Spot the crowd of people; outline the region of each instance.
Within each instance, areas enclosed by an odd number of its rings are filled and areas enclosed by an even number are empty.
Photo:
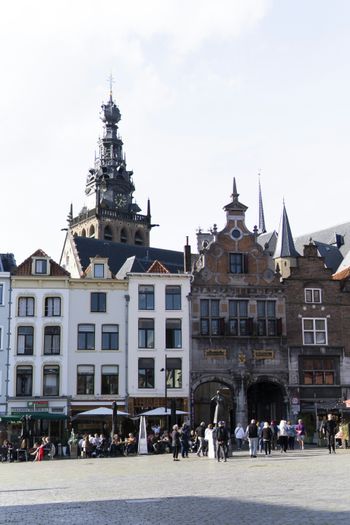
[[[257,421],[253,418],[245,428],[240,422],[231,433],[223,420],[215,424],[202,422],[193,430],[187,422],[180,425],[174,425],[171,432],[163,429],[157,424],[147,428],[147,452],[155,454],[171,453],[174,461],[179,461],[179,456],[184,459],[189,457],[190,453],[225,462],[234,449],[238,451],[248,448],[250,457],[257,458],[259,453],[269,457],[272,451],[278,450],[283,455],[297,447],[303,452],[305,438],[307,434],[303,420],[299,419],[295,425],[288,420],[272,421]],[[77,456],[85,458],[127,456],[138,452],[138,439],[132,432],[123,437],[115,433],[111,439],[107,434],[91,434],[85,433],[74,440],[77,446]],[[31,448],[27,438],[22,437],[16,447],[9,440],[5,439],[0,447],[0,461],[31,460],[41,462],[45,457],[52,458],[56,455],[56,448],[48,436],[38,439]],[[337,447],[347,448],[349,443],[349,432],[348,425],[340,424],[334,415],[328,414],[321,422],[319,428],[319,434],[328,448],[330,454],[335,453]]]

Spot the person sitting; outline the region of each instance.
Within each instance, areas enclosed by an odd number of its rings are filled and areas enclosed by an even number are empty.
[[[125,449],[125,455],[129,455],[131,453],[136,453],[137,451],[136,444],[137,444],[135,436],[131,433],[129,433],[127,440],[126,438]]]
[[[110,455],[111,457],[115,457],[118,455],[123,455],[123,447],[122,442],[118,434],[113,435],[113,439],[110,448]]]

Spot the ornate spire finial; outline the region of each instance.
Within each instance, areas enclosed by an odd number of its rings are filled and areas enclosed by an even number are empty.
[[[113,85],[115,82],[115,81],[113,77],[112,72],[109,76],[108,81],[109,81],[110,97],[110,101],[114,100],[113,99]]]
[[[232,195],[231,195],[233,199],[238,198],[239,195],[237,191],[236,180],[234,176],[233,181],[233,191]]]
[[[261,233],[265,233],[266,231],[265,221],[264,214],[263,204],[261,188],[260,177],[261,174],[260,171],[258,175],[259,179],[259,232]]]

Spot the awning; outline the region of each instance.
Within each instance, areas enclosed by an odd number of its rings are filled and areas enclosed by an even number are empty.
[[[67,415],[59,413],[43,412],[30,412],[20,413],[16,412],[15,414],[8,414],[0,416],[0,421],[17,422],[21,421],[22,417],[26,416],[30,416],[34,420],[65,420],[69,417]]]

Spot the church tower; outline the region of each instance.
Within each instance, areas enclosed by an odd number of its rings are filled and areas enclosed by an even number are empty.
[[[78,215],[74,217],[72,206],[68,218],[69,231],[72,235],[142,246],[149,246],[151,223],[150,202],[148,201],[146,215],[139,214],[140,209],[133,199],[133,193],[135,189],[132,178],[133,172],[127,169],[125,155],[123,151],[123,143],[118,131],[118,124],[121,119],[121,114],[118,107],[113,99],[112,89],[110,89],[109,101],[101,106],[101,119],[104,124],[103,138],[99,142],[99,150],[94,167],[89,170],[86,181],[85,192],[86,196],[85,203]]]

